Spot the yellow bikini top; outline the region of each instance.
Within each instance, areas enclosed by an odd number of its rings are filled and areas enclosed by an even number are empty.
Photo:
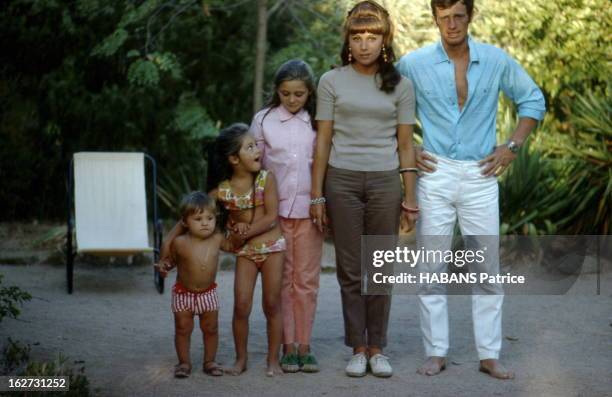
[[[228,210],[240,210],[251,209],[264,204],[264,189],[268,173],[266,170],[261,170],[256,177],[254,184],[254,188],[244,195],[237,195],[233,193],[229,180],[224,180],[219,184],[217,198],[224,206]],[[255,196],[253,199],[253,193]]]

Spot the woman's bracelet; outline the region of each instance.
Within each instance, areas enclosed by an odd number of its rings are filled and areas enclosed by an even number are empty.
[[[408,212],[412,212],[416,213],[420,211],[418,207],[418,206],[415,208],[408,207],[402,200],[401,207],[401,209],[406,211]]]
[[[409,168],[401,168],[399,169],[399,173],[412,172],[418,173],[420,169],[412,167],[407,167]]]
[[[310,204],[313,205],[323,204],[326,203],[326,198],[321,196],[322,197],[317,197],[310,200]]]

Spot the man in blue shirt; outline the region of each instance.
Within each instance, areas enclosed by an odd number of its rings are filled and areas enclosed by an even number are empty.
[[[487,271],[495,273],[499,271],[497,239],[499,232],[499,213],[497,176],[501,175],[515,158],[517,151],[545,113],[545,102],[541,91],[519,64],[499,48],[474,41],[467,33],[473,14],[473,0],[431,0],[432,15],[440,33],[441,41],[401,57],[398,67],[400,73],[412,80],[415,88],[417,114],[423,129],[424,149],[417,157],[417,165],[425,173],[419,178],[417,192],[421,214],[417,226],[417,235],[431,246],[436,239],[438,249],[450,249],[455,222],[458,218],[462,236],[494,236]],[[499,285],[484,286],[482,296],[476,289],[472,299],[474,332],[480,363],[480,370],[496,378],[505,379],[513,378],[514,374],[503,367],[498,360],[501,347],[501,312],[504,292]],[[448,312],[446,295],[434,286],[430,291],[419,295],[421,326],[427,360],[418,372],[427,375],[436,375],[445,368],[448,349]],[[504,144],[496,146],[496,115],[500,90],[516,104],[520,120],[511,138]],[[435,272],[445,271],[446,263],[428,264],[427,270]],[[441,236],[433,239],[424,236]]]

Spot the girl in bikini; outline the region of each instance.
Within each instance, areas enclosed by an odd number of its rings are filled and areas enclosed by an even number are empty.
[[[262,292],[263,310],[267,320],[268,345],[267,366],[267,376],[283,373],[279,364],[279,349],[282,339],[281,291],[284,253],[287,246],[278,222],[278,196],[275,178],[272,173],[261,169],[261,153],[257,146],[254,138],[248,131],[248,126],[244,124],[234,124],[221,131],[216,141],[216,163],[222,167],[215,174],[221,181],[211,193],[227,212],[227,221],[221,223],[227,226],[226,235],[237,257],[235,273],[234,296],[234,308],[232,324],[236,351],[236,361],[233,367],[226,370],[228,374],[239,375],[247,369],[247,346],[249,326],[249,317],[252,305],[254,289],[259,272],[262,276]]]

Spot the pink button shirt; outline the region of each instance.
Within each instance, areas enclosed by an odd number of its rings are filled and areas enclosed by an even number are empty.
[[[312,127],[309,114],[303,109],[296,114],[292,114],[281,105],[273,109],[264,117],[268,109],[263,109],[254,116],[250,129],[263,155],[263,166],[274,173],[277,181],[279,194],[279,215],[286,218],[309,218],[310,195],[311,185],[311,171],[316,134]]]

